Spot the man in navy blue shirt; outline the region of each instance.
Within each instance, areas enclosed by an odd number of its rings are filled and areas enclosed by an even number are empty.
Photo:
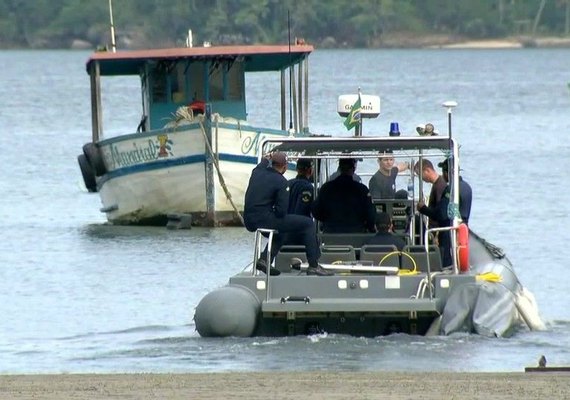
[[[448,168],[449,164],[453,162],[453,158],[449,158],[437,164],[442,170],[442,174],[445,180],[448,184],[443,193],[440,201],[436,207],[427,207],[420,198],[417,207],[419,212],[435,220],[439,227],[447,227],[452,225],[453,216],[448,215],[449,205],[451,201]],[[472,188],[460,175],[459,180],[459,212],[462,222],[468,225],[470,215],[472,200]],[[443,266],[446,267],[452,265],[451,243],[451,239],[448,231],[439,233],[439,245],[442,257]]]
[[[314,196],[314,187],[311,181],[311,179],[313,172],[312,161],[309,159],[299,159],[296,166],[297,174],[296,178],[291,179],[288,183],[289,187],[289,204],[288,213],[291,214],[303,215],[311,217],[311,207]]]
[[[317,198],[313,204],[313,214],[323,225],[323,232],[328,233],[340,233],[375,232],[375,224],[376,210],[372,203],[370,194],[368,189],[364,184],[354,181],[353,176],[356,164],[356,160],[352,159],[341,159],[339,162],[340,176],[323,184],[320,190]]]
[[[367,240],[365,244],[384,245],[394,245],[398,250],[402,251],[406,243],[402,238],[397,236],[393,234],[393,223],[391,218],[388,213],[383,212],[379,212],[376,217],[376,227],[377,231],[376,235]]]
[[[283,175],[287,169],[287,158],[284,153],[276,152],[269,159],[265,158],[253,169],[245,195],[244,214],[244,222],[247,230],[253,232],[259,228],[274,229],[278,231],[273,240],[270,257],[271,263],[288,235],[297,238],[305,246],[309,267],[307,271],[307,275],[333,275],[318,265],[318,261],[320,254],[313,220],[306,216],[287,214],[289,206],[289,188]],[[280,275],[278,270],[266,264],[267,254],[267,245],[256,265],[257,270],[265,272],[269,271],[271,275]]]

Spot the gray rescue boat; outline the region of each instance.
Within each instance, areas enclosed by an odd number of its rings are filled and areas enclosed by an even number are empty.
[[[197,305],[194,318],[197,331],[202,337],[310,335],[323,332],[371,337],[396,333],[427,335],[447,335],[457,332],[466,332],[499,337],[509,336],[518,330],[544,330],[533,295],[519,281],[511,263],[501,249],[471,231],[461,222],[457,212],[459,175],[459,145],[451,135],[451,121],[448,134],[434,134],[433,130],[418,125],[417,135],[336,137],[318,136],[265,141],[260,144],[260,155],[276,150],[288,153],[289,159],[310,158],[315,162],[315,192],[336,168],[335,162],[340,158],[377,159],[380,153],[391,149],[396,160],[407,161],[412,165],[425,159],[442,160],[453,156],[449,170],[452,204],[449,211],[454,221],[452,227],[428,229],[427,222],[422,216],[414,215],[417,199],[423,196],[425,183],[408,173],[408,199],[372,199],[378,210],[388,212],[393,218],[396,233],[406,240],[407,246],[401,251],[391,248],[364,244],[373,233],[329,234],[317,232],[321,243],[321,265],[335,274],[331,276],[308,276],[305,272],[307,266],[303,246],[283,246],[273,264],[282,273],[278,276],[266,275],[256,270],[255,265],[267,240],[271,241],[274,231],[261,229],[256,232],[251,263],[246,269],[231,277],[228,284],[207,294]],[[429,243],[434,232],[446,229],[452,232],[453,266],[443,266],[438,247]]]

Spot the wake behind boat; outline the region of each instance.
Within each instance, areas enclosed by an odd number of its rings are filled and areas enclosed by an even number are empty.
[[[244,46],[213,46],[131,51],[96,52],[88,59],[86,67],[91,83],[92,139],[83,148],[78,160],[86,188],[92,192],[99,192],[107,221],[117,224],[165,225],[169,215],[188,216],[193,225],[209,226],[242,225],[240,214],[243,210],[244,184],[257,160],[259,144],[262,139],[284,137],[308,132],[308,56],[314,49],[309,44]],[[117,137],[106,137],[103,130],[102,77],[139,76],[141,87],[141,121],[133,121],[132,129]],[[248,73],[274,72],[281,89],[281,98],[264,102],[268,113],[281,114],[281,127],[251,126],[247,119],[245,78]],[[290,120],[289,130],[286,125],[288,100]]]
[[[418,128],[419,136],[371,136],[286,138],[279,141],[268,139],[262,143],[262,155],[271,149],[286,153],[292,159],[311,158],[315,167],[315,192],[327,180],[334,169],[335,161],[344,158],[376,160],[380,154],[391,150],[396,158],[409,161],[411,166],[426,159],[452,160],[449,171],[452,201],[447,213],[453,220],[452,227],[428,228],[425,219],[410,215],[423,191],[423,182],[410,176],[409,196],[404,199],[373,199],[376,209],[391,215],[398,235],[405,239],[406,245],[401,252],[394,247],[365,244],[373,233],[318,233],[321,245],[320,265],[335,274],[331,276],[308,276],[304,247],[283,245],[275,260],[275,267],[282,273],[278,276],[260,274],[256,269],[265,235],[271,242],[274,231],[260,228],[256,233],[251,267],[231,277],[228,285],[208,293],[196,307],[194,319],[198,333],[203,337],[236,336],[273,336],[302,335],[325,332],[365,336],[375,336],[401,332],[424,335],[468,332],[501,337],[511,335],[519,329],[542,329],[543,325],[533,296],[520,283],[510,262],[502,250],[470,231],[465,223],[460,223],[457,211],[459,202],[459,145],[451,135],[433,135],[433,129]],[[439,248],[431,243],[431,234],[445,231],[451,232],[452,266],[443,265]],[[452,103],[447,103],[451,127]]]

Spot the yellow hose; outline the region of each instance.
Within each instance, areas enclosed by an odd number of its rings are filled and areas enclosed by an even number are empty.
[[[391,256],[396,255],[403,255],[409,258],[411,261],[413,265],[413,269],[411,270],[405,269],[401,269],[397,272],[399,276],[411,275],[415,275],[420,273],[417,269],[417,264],[413,257],[408,253],[407,252],[399,251],[394,251],[387,254],[382,258],[378,264],[380,267],[385,260]]]
[[[480,281],[484,281],[498,283],[502,281],[502,277],[498,274],[493,272],[485,272],[487,273],[478,274],[476,275],[476,279]]]

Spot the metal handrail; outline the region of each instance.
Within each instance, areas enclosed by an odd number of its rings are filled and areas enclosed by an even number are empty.
[[[431,228],[427,229],[424,233],[424,246],[426,251],[427,257],[427,264],[428,282],[429,286],[430,300],[432,297],[432,279],[430,262],[429,251],[429,234],[433,232],[450,231],[457,231],[459,228],[459,226],[451,226],[447,227],[443,227]],[[453,273],[458,275],[458,270],[456,261],[456,257],[453,257]],[[453,246],[454,241],[449,241],[452,243],[452,247],[454,252],[456,251],[455,246]]]
[[[268,234],[268,239],[266,259],[266,301],[268,301],[270,297],[270,288],[269,284],[271,265],[271,249],[272,245],[273,237],[278,231],[274,229],[258,228],[255,235],[254,256],[253,262],[252,275],[255,276],[257,271],[257,262],[261,254],[261,244],[263,233]]]

